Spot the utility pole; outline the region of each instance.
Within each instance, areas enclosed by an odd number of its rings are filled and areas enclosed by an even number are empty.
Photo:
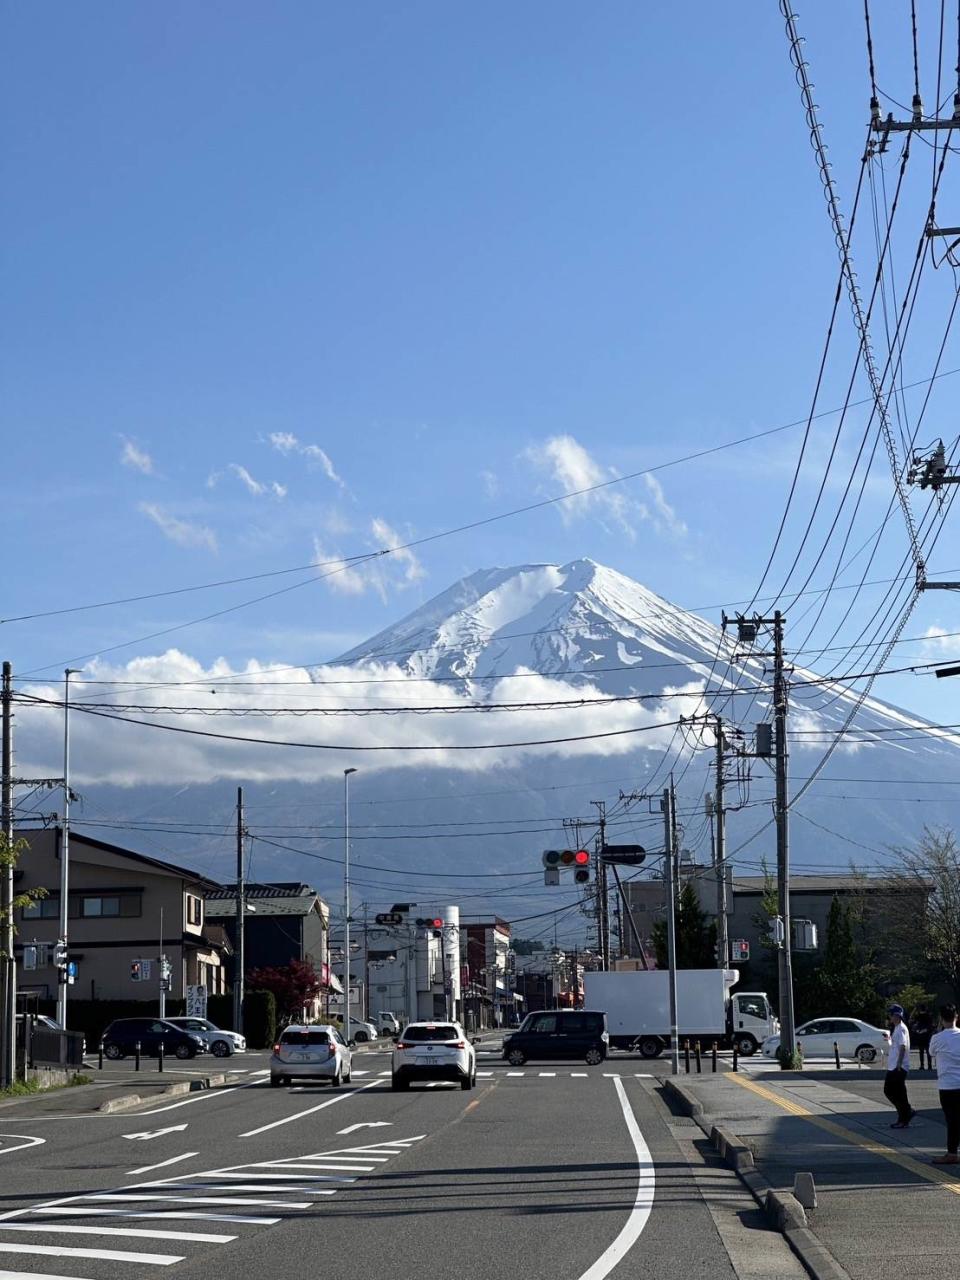
[[[725,850],[724,760],[725,742],[722,719],[718,714],[715,721],[716,756],[715,761],[716,780],[712,810],[712,827],[714,834],[714,860],[717,894],[717,949],[718,967],[724,969],[728,967],[730,958],[728,930],[727,873]]]
[[[245,989],[245,900],[246,894],[244,860],[244,843],[245,837],[243,799],[243,788],[237,787],[236,825],[236,875],[235,926],[234,1003],[234,1031],[243,1035],[243,1009]]]
[[[599,830],[596,843],[596,876],[598,919],[598,930],[601,958],[601,966],[604,972],[611,969],[608,882],[607,869],[602,857],[602,853],[605,843],[605,801],[591,801],[599,813]]]
[[[774,654],[774,686],[776,815],[778,890],[778,912],[783,922],[783,945],[779,952],[779,988],[781,1029],[780,1044],[781,1065],[791,1064],[796,1051],[792,967],[792,933],[790,908],[788,758],[786,734],[787,726],[787,685],[784,672],[783,639],[784,618],[780,610],[775,610],[773,620]]]
[[[2,904],[3,912],[2,943],[2,1026],[0,1030],[0,1086],[6,1087],[14,1083],[16,1076],[16,966],[14,954],[14,928],[12,904],[14,895],[13,839],[13,789],[12,774],[13,752],[12,699],[12,667],[10,661],[4,661],[2,669],[2,753],[0,757],[0,808],[8,861],[2,869]]]
[[[67,1030],[67,1004],[69,945],[68,941],[69,919],[69,862],[70,806],[71,794],[70,785],[69,687],[71,675],[77,673],[75,669],[66,668],[65,673],[64,691],[63,802],[62,834],[60,851],[59,950],[58,965],[58,1020],[62,1029]]]
[[[349,777],[357,772],[357,768],[347,768],[343,770],[344,782],[344,1006],[343,1039],[349,1043],[351,1022],[350,997],[351,964],[350,947],[350,925],[351,921],[350,894],[350,836],[349,813]]]
[[[164,912],[162,906],[160,912],[159,943],[159,958],[158,962],[159,984],[159,1016],[161,1020],[165,1018],[166,1002],[166,981],[165,974],[166,970],[164,946]]]
[[[664,843],[668,964],[671,1060],[671,1070],[674,1075],[679,1074],[679,1043],[677,1001],[675,866],[676,850],[674,837],[675,829],[675,800],[673,776],[671,773],[670,785],[663,793],[662,807],[664,818]]]

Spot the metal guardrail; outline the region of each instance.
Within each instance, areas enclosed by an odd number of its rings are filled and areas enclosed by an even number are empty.
[[[24,1029],[25,1045],[24,1059],[30,1068],[47,1067],[79,1070],[83,1065],[83,1054],[84,1040],[83,1033],[59,1030],[32,1024],[28,1021]]]

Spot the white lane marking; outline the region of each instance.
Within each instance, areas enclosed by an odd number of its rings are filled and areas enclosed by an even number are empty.
[[[41,1280],[40,1273],[28,1272],[4,1270],[0,1269],[0,1280]],[[69,1277],[57,1274],[42,1273],[42,1280],[80,1280],[76,1277]]]
[[[200,1090],[183,1101],[139,1112],[132,1118],[137,1118],[162,1113],[204,1100],[219,1098],[238,1091],[260,1086],[264,1082],[260,1080],[251,1080],[240,1085],[218,1089],[208,1089]]]
[[[349,1177],[328,1173],[329,1174],[314,1175],[320,1180],[332,1182],[351,1183],[356,1181],[356,1177]],[[305,1169],[324,1169],[323,1165],[298,1165],[289,1166],[290,1171],[302,1176],[301,1171]],[[265,1174],[260,1176],[269,1177],[289,1177],[289,1172],[285,1174]],[[240,1177],[245,1175],[238,1174],[222,1175]],[[270,1167],[285,1167],[283,1166],[266,1166]]]
[[[393,1122],[376,1121],[374,1122],[358,1122],[338,1131],[338,1136],[343,1136],[364,1128],[393,1127]]]
[[[266,1226],[275,1225],[281,1222],[280,1218],[261,1216],[249,1216],[200,1212],[184,1212],[172,1209],[159,1211],[131,1210],[107,1208],[50,1207],[29,1211],[47,1216],[75,1216],[88,1217],[96,1215],[139,1220],[146,1219],[168,1221],[194,1220],[243,1224],[254,1224]],[[0,1273],[1,1280],[4,1273]]]
[[[638,1180],[635,1200],[627,1221],[615,1239],[592,1265],[582,1275],[578,1280],[603,1280],[616,1268],[639,1238],[649,1218],[654,1200],[655,1188],[655,1169],[652,1157],[628,1100],[626,1090],[619,1077],[614,1077],[614,1084],[621,1107],[625,1123],[636,1153],[638,1169]]]
[[[619,1079],[621,1074],[622,1073],[603,1073],[603,1077],[606,1078]]]
[[[571,1078],[588,1078],[589,1073],[581,1072],[571,1072],[570,1074]]]
[[[169,1166],[197,1156],[199,1152],[187,1152],[182,1154],[152,1165],[139,1168],[128,1172],[127,1176],[133,1176],[142,1174]]]
[[[488,1078],[493,1076],[495,1072],[489,1071],[477,1071],[477,1076],[480,1077]]]
[[[335,1194],[335,1190],[330,1190],[299,1185],[281,1185],[262,1183],[232,1183],[225,1186],[216,1180],[211,1182],[160,1183],[142,1184],[144,1188],[155,1187],[163,1187],[168,1189],[197,1190],[215,1192],[239,1192],[298,1193],[304,1195],[328,1195]]]
[[[542,1071],[538,1073],[540,1078],[555,1078],[557,1074],[556,1072],[542,1072]]]
[[[373,1086],[378,1081],[370,1081],[353,1090],[339,1093],[316,1106],[247,1132],[242,1133],[238,1137],[245,1138],[255,1136],[281,1126],[304,1118],[332,1105],[336,1104],[355,1096],[360,1092]]]
[[[268,1180],[289,1181],[292,1174],[296,1174],[298,1182],[326,1182],[349,1183],[356,1182],[355,1178],[330,1175],[329,1176],[314,1174],[300,1173],[297,1169],[292,1169],[287,1173],[256,1172],[254,1176],[261,1182],[265,1184]],[[216,1175],[218,1180],[241,1179],[252,1176],[248,1174],[233,1172],[227,1172]],[[184,1185],[179,1183],[174,1184],[159,1183],[155,1185]],[[304,1192],[310,1189],[303,1187]],[[262,1186],[264,1190],[269,1188]]]
[[[367,1069],[360,1070],[356,1069],[352,1069],[352,1075],[355,1076],[360,1077],[369,1075],[370,1073]]]
[[[83,1198],[98,1201],[140,1202],[147,1201],[156,1201],[191,1204],[248,1205],[266,1207],[301,1208],[310,1208],[309,1202],[302,1202],[256,1199],[244,1197],[214,1197],[200,1196],[192,1197],[152,1194],[119,1194],[97,1193]]]
[[[291,1171],[302,1169],[308,1169],[320,1171],[359,1173],[368,1173],[374,1171],[377,1166],[370,1164],[345,1163],[337,1161],[314,1162],[305,1165],[299,1164],[291,1167]]]
[[[56,1257],[83,1258],[164,1266],[178,1263],[184,1260],[184,1256],[123,1251],[91,1249],[37,1245],[26,1242],[22,1245],[8,1243],[0,1243],[0,1252],[25,1253],[36,1255]]]
[[[0,1156],[11,1154],[16,1151],[38,1145],[44,1144],[47,1140],[37,1137],[32,1137],[20,1134],[0,1134]],[[4,1144],[6,1139],[14,1139],[19,1141],[16,1146],[8,1147]]]
[[[510,1071],[505,1074],[509,1077],[523,1077],[526,1073],[522,1071]]]
[[[188,1127],[187,1123],[182,1124],[154,1131],[146,1131],[135,1133],[123,1134],[122,1137],[129,1140],[151,1140],[165,1135],[170,1133],[182,1131]]]
[[[226,1243],[238,1239],[236,1235],[213,1233],[176,1232],[153,1229],[122,1228],[106,1226],[89,1226],[73,1224],[40,1224],[32,1222],[10,1223],[3,1227],[2,1231],[25,1231],[35,1233],[45,1233],[80,1234],[161,1240],[194,1241],[208,1243]]]
[[[634,1073],[636,1078],[652,1078],[652,1073],[641,1073],[637,1072],[639,1073]]]

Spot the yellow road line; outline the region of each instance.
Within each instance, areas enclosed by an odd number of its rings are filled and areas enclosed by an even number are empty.
[[[933,1166],[924,1165],[917,1160],[891,1147],[850,1130],[821,1115],[814,1113],[768,1088],[761,1086],[737,1073],[729,1073],[729,1077],[741,1086],[775,1104],[782,1109],[792,1114],[803,1118],[819,1128],[873,1155],[881,1156],[896,1165],[955,1194],[960,1195],[960,1182],[950,1175]]]

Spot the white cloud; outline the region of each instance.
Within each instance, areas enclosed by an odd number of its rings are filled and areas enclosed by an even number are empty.
[[[210,528],[179,519],[157,503],[141,503],[139,508],[141,512],[151,519],[169,540],[184,548],[202,548],[214,553],[218,550],[216,536]]]
[[[426,576],[422,565],[412,550],[400,544],[405,540],[382,519],[378,517],[371,520],[371,531],[378,548],[391,547],[392,553],[388,560],[393,564],[402,566],[402,576],[405,584],[410,585],[422,579]]]
[[[329,480],[345,491],[347,485],[337,472],[329,455],[320,446],[313,444],[304,444],[291,432],[272,432],[268,438],[271,446],[285,456],[297,454],[307,458],[310,462],[319,465]]]
[[[271,494],[280,501],[287,496],[288,491],[287,487],[275,481],[267,482],[258,481],[247,468],[239,464],[231,462],[227,466],[226,471],[236,477],[252,496]],[[215,488],[226,472],[212,472],[208,478],[206,484],[208,488]]]
[[[299,781],[305,783],[341,774],[345,762],[362,763],[364,771],[391,768],[427,769],[441,767],[473,772],[516,765],[532,757],[619,756],[644,748],[664,752],[673,735],[672,724],[696,699],[666,697],[655,704],[607,703],[585,709],[581,700],[604,697],[598,688],[529,673],[522,681],[494,681],[484,695],[492,702],[570,702],[570,709],[423,715],[426,706],[459,707],[475,701],[476,690],[462,690],[446,682],[420,681],[395,663],[322,668],[315,684],[306,668],[276,667],[252,660],[237,670],[221,659],[206,666],[174,648],[162,654],[116,666],[100,661],[88,665],[78,679],[133,682],[137,687],[130,700],[145,706],[178,706],[182,713],[132,714],[146,724],[114,724],[104,733],[102,720],[78,713],[71,723],[77,786],[154,784],[159,776],[169,785],[200,784],[226,779],[265,782]],[[27,692],[52,700],[50,709],[25,704],[18,712],[20,760],[33,777],[54,774],[62,745],[61,690],[38,683]],[[571,738],[604,733],[616,736],[542,746],[482,749],[483,744]],[[295,716],[235,715],[242,708],[265,710],[276,706],[321,708],[329,712]],[[159,722],[180,728],[243,736],[252,741],[225,741],[149,727]],[[396,749],[350,755],[350,747],[402,747],[410,744],[437,749],[413,752]],[[297,750],[273,745],[286,739],[306,744]],[[330,709],[346,706],[365,714],[329,714]],[[368,713],[386,706],[390,715]],[[643,733],[617,732],[637,728]]]
[[[491,470],[485,469],[480,472],[480,478],[483,485],[485,496],[490,499],[497,497],[500,491],[500,484],[498,476]]]
[[[237,477],[252,495],[259,496],[266,492],[266,486],[254,478],[246,468],[239,464],[233,463],[228,463],[228,470]]]
[[[353,562],[343,557],[339,551],[329,549],[318,538],[314,538],[315,564],[324,566],[325,580],[330,590],[338,594],[359,595],[371,590],[386,601],[392,589],[403,590],[426,577],[424,567],[411,549],[401,545],[406,540],[382,518],[376,517],[370,521],[370,559]],[[386,548],[392,550],[390,555],[377,554]]]
[[[568,525],[587,515],[594,515],[604,524],[610,523],[633,540],[636,535],[636,525],[641,522],[651,522],[658,531],[681,537],[687,530],[667,501],[659,482],[652,477],[645,477],[653,508],[633,497],[623,489],[608,484],[619,475],[615,469],[602,465],[571,435],[558,435],[526,449],[524,456],[552,485],[552,496],[559,492],[575,494],[557,505],[562,519]]]
[[[326,550],[315,536],[314,541],[314,562],[323,572],[325,581],[330,590],[338,594],[363,595],[371,584],[362,568],[354,568],[339,553]]]
[[[153,460],[149,453],[138,446],[134,441],[127,437],[120,436],[123,446],[120,459],[122,465],[138,471],[146,475],[155,475],[155,466]]]

